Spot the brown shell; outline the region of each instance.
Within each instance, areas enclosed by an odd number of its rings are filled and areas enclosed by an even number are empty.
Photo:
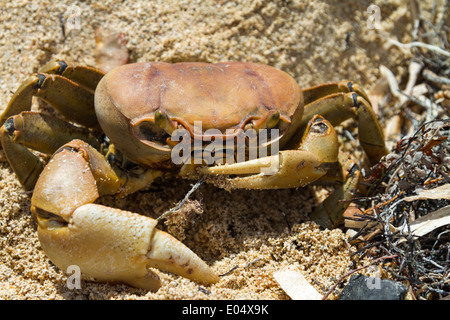
[[[284,72],[272,67],[260,64],[240,62],[229,62],[213,64],[196,62],[178,63],[151,62],[125,65],[115,69],[107,75],[107,90],[111,100],[121,114],[128,119],[131,125],[135,125],[142,121],[152,121],[157,110],[164,111],[171,119],[180,122],[186,129],[191,130],[195,121],[201,121],[203,131],[210,129],[218,129],[223,133],[228,129],[241,129],[249,119],[258,119],[267,115],[268,111],[276,108],[280,113],[280,119],[290,124],[291,119],[301,100],[301,91],[294,79]]]

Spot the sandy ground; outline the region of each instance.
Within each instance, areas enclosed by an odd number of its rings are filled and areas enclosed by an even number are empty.
[[[411,28],[408,8],[401,0],[370,1],[247,1],[231,2],[219,0],[185,1],[74,1],[0,1],[0,112],[5,108],[12,94],[25,78],[51,59],[62,58],[78,64],[94,65],[95,31],[98,27],[124,33],[131,61],[200,61],[215,62],[231,60],[265,63],[287,71],[304,87],[328,81],[351,79],[369,89],[379,77],[379,65],[384,64],[399,76],[404,75],[407,65],[401,52],[395,48],[389,48],[381,34],[387,34],[400,41],[408,41]],[[202,286],[174,275],[161,273],[163,286],[155,293],[125,286],[82,281],[82,289],[69,289],[66,284],[67,275],[49,261],[40,246],[30,212],[30,199],[18,183],[1,151],[0,154],[0,299],[289,299],[274,279],[272,274],[286,265],[297,265],[318,292],[326,292],[352,265],[345,235],[339,230],[322,230],[307,220],[315,205],[329,191],[314,187],[291,190],[263,191],[225,191],[204,184],[192,196],[192,210],[186,207],[187,220],[175,215],[163,227],[185,243],[221,275],[236,267],[213,286]],[[191,182],[172,180],[157,181],[147,189],[125,199],[105,199],[118,207],[155,217],[177,204],[190,188]],[[367,8],[372,2],[380,7],[380,30],[369,29]],[[66,20],[64,39],[59,16]],[[78,29],[69,30],[72,24]]]

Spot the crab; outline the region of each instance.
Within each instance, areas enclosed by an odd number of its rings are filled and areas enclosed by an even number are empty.
[[[102,195],[125,196],[146,187],[156,178],[174,175],[189,179],[202,179],[224,188],[272,189],[301,187],[313,183],[339,183],[338,187],[314,212],[311,219],[329,229],[340,223],[349,198],[356,192],[360,175],[359,167],[351,156],[340,153],[335,126],[347,119],[354,118],[358,122],[359,141],[372,165],[387,153],[382,131],[364,89],[350,81],[328,83],[302,90],[289,74],[270,66],[246,62],[204,63],[196,62],[180,63],[148,62],[119,66],[105,75],[91,67],[73,65],[60,59],[49,63],[25,80],[15,93],[0,118],[2,147],[11,166],[25,190],[32,190],[31,211],[37,223],[37,232],[43,249],[51,261],[64,271],[71,265],[78,265],[84,278],[107,282],[119,282],[149,290],[157,290],[161,284],[155,268],[206,284],[216,283],[219,278],[209,265],[174,237],[157,228],[158,221],[150,217],[94,203]],[[59,115],[30,111],[34,95],[52,105]],[[250,157],[251,142],[255,137],[264,141],[254,148],[260,157]],[[181,145],[189,147],[181,161],[174,161],[174,155],[179,154]],[[42,153],[52,155],[45,165],[41,157]],[[239,150],[243,152],[239,161],[235,161]],[[254,136],[243,134],[252,131]]]

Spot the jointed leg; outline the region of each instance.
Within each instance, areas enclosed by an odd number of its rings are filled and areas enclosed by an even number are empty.
[[[77,122],[88,127],[96,127],[98,124],[94,108],[94,91],[97,84],[103,75],[102,73],[92,68],[84,67],[72,67],[61,61],[48,64],[41,69],[42,71],[31,76],[22,83],[13,96],[0,118],[0,125],[2,125],[9,117],[31,109],[32,101],[33,96],[39,97],[50,104],[68,120]]]
[[[350,81],[340,81],[342,82],[327,83],[312,87],[302,90],[304,104],[307,105],[315,101],[332,94],[339,93],[345,93],[354,92],[366,100],[369,101],[368,95],[365,92],[360,86]]]
[[[343,214],[349,205],[351,198],[352,200],[357,192],[360,176],[360,171],[358,165],[354,162],[352,158],[344,154],[340,154],[339,159],[339,164],[343,174],[334,177],[328,176],[329,179],[337,178],[337,180],[343,179],[333,192],[333,193],[326,198],[315,210],[311,216],[311,219],[323,227],[331,229],[335,228],[343,222]]]
[[[76,122],[89,127],[96,128],[98,124],[94,108],[94,91],[103,74],[94,68],[73,66],[63,61],[57,61],[49,63],[40,69],[38,73],[31,76],[23,82],[11,99],[7,107],[0,117],[0,135],[1,143],[10,164],[17,175],[19,180],[28,191],[32,189],[43,167],[39,158],[31,152],[27,148],[51,154],[64,144],[74,139],[81,139],[98,148],[100,143],[89,130],[76,127],[62,120],[28,111],[31,109],[33,95],[39,97],[54,106],[67,120]]]
[[[51,116],[33,112],[22,112],[22,113],[9,118],[0,129],[0,139],[6,156],[12,168],[16,174],[19,180],[26,190],[32,190],[43,168],[40,158],[30,151],[28,148],[44,153],[52,154],[63,145],[74,139],[80,139],[87,142],[98,149],[100,148],[100,141],[89,130],[74,126],[63,120]]]
[[[382,157],[388,153],[385,145],[383,132],[373,111],[366,93],[357,85],[350,82],[341,82],[322,85],[302,90],[305,107],[304,114],[298,132],[291,138],[285,147],[290,149],[296,147],[307,125],[307,123],[314,115],[318,114],[330,121],[333,127],[344,121],[350,118],[356,119],[358,124],[359,141],[372,164],[376,164]]]
[[[53,61],[48,63],[39,69],[38,73],[55,74],[60,75],[84,87],[89,90],[94,92],[99,82],[104,75],[102,72],[97,69],[91,67],[83,66],[77,66],[61,60]]]
[[[38,178],[44,167],[44,166],[39,157],[36,156],[25,147],[14,142],[10,134],[13,130],[11,126],[7,123],[1,127],[0,132],[1,144],[5,152],[6,157],[22,186],[28,191],[33,189]]]

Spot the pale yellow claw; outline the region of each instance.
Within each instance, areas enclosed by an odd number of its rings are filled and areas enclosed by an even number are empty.
[[[218,278],[205,262],[179,241],[168,234],[156,228],[157,221],[145,216],[92,203],[103,193],[115,193],[122,189],[121,183],[126,183],[117,177],[105,159],[93,148],[81,141],[75,140],[57,151],[38,179],[32,199],[32,210],[38,223],[38,235],[43,248],[52,262],[64,271],[71,265],[78,266],[84,277],[102,281],[121,282],[144,289],[156,290],[160,287],[159,278],[150,268],[157,268],[163,271],[171,272],[202,283],[217,283]]]
[[[251,174],[246,176],[221,179],[218,183],[221,187],[230,188],[265,189],[292,188],[304,186],[322,177],[327,172],[321,166],[319,159],[312,153],[308,151],[298,150],[287,150],[279,152],[279,155],[270,157],[270,166],[267,165],[267,158],[257,159],[235,164],[212,167],[201,167],[196,170],[201,174],[218,175]],[[263,173],[262,169],[272,168],[272,172],[267,171]]]
[[[304,186],[319,179],[326,174],[328,169],[327,164],[334,163],[338,160],[338,145],[336,132],[329,122],[320,116],[314,116],[309,122],[298,150],[285,150],[281,151],[276,155],[250,160],[244,162],[208,167],[206,166],[197,168],[197,172],[204,175],[239,175],[236,177],[222,179],[216,183],[223,187],[228,188],[269,189],[288,188],[292,188]]]
[[[208,265],[189,249],[173,237],[165,232],[155,229],[151,246],[151,248],[146,255],[148,259],[148,266],[177,274],[189,279],[203,283],[209,284],[217,282],[219,280],[218,276],[214,273]]]
[[[159,276],[151,271],[152,267],[177,274],[187,278],[205,283],[213,283],[218,281],[217,277],[206,264],[189,249],[176,239],[164,232],[156,229],[157,221],[134,213],[95,204],[86,204],[75,210],[68,223],[53,227],[43,222],[39,223],[38,235],[43,248],[53,263],[63,270],[67,270],[70,265],[78,266],[85,277],[108,282],[123,282],[133,286],[149,290],[157,290],[160,286]]]

